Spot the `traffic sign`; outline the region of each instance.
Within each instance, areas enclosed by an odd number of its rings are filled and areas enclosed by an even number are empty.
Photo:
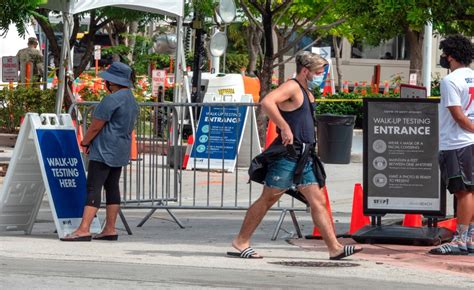
[[[152,73],[152,96],[158,97],[158,92],[160,87],[164,90],[167,74],[165,70],[153,70]]]
[[[95,45],[94,48],[94,60],[100,60],[101,58],[101,46],[99,45]]]
[[[331,47],[313,47],[312,50],[312,52],[318,54],[322,57],[327,60],[331,59]]]
[[[14,56],[6,56],[2,57],[2,82],[17,82],[18,80],[18,65],[17,58]]]

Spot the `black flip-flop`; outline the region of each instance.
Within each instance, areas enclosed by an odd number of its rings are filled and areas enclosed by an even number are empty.
[[[328,258],[331,260],[340,260],[362,251],[362,249],[356,249],[355,246],[351,245],[345,245],[342,253],[336,256]]]
[[[85,236],[81,236],[70,234],[62,238],[60,238],[61,241],[74,242],[87,242],[92,240],[92,236],[91,235]]]
[[[249,247],[239,252],[227,252],[227,254],[228,256],[241,258],[248,259],[261,259],[264,257],[260,256],[253,256],[258,253],[254,252],[256,251],[251,247]]]
[[[466,251],[462,250],[458,247],[453,246],[449,244],[445,244],[435,248],[431,249],[428,253],[434,255],[469,255],[469,251]]]
[[[97,240],[102,240],[113,241],[117,241],[118,239],[118,235],[116,234],[114,235],[97,235],[92,238],[92,239]]]

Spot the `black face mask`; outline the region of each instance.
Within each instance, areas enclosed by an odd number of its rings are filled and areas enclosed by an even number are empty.
[[[106,81],[105,84],[106,89],[111,93],[112,91],[111,92],[111,87],[110,82]]]
[[[450,69],[450,64],[448,60],[448,57],[446,56],[440,56],[440,66],[447,69]]]

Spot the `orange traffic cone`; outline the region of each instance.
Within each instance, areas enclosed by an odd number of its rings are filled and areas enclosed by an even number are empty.
[[[58,85],[58,79],[56,75],[55,74],[52,82],[52,86],[55,87]]]
[[[370,224],[370,218],[364,215],[363,210],[363,192],[362,187],[360,183],[356,183],[354,187],[354,191],[352,211],[350,227],[349,234],[351,235],[358,231],[362,227]]]
[[[131,136],[132,141],[131,144],[130,160],[138,160],[138,150],[137,146],[135,130],[133,130]]]
[[[27,62],[25,66],[25,83],[28,88],[31,84],[32,78],[32,64],[31,62]]]
[[[367,95],[367,88],[366,86],[367,82],[363,81],[365,82],[362,82],[361,94],[364,96]]]
[[[378,94],[379,92],[379,84],[372,82],[371,83],[371,94]]]
[[[191,135],[188,137],[186,150],[182,165],[182,168],[185,169],[187,168],[187,166],[189,159],[190,155],[194,140],[192,135]]]
[[[102,81],[100,78],[95,78],[93,84],[93,91],[97,93],[98,92],[101,90],[103,90],[103,86]]]
[[[353,93],[355,94],[359,93],[359,86],[358,82],[355,82],[354,85]]]
[[[332,95],[332,89],[331,85],[330,74],[328,74],[326,79],[324,88],[323,89],[323,96]]]
[[[438,227],[443,227],[452,231],[452,232],[456,232],[457,222],[457,218],[450,218],[452,219],[443,220],[445,221],[438,222]]]
[[[384,90],[383,94],[386,95],[388,95],[390,92],[390,88],[389,83],[390,82],[386,81],[384,83]]]
[[[326,200],[326,206],[330,219],[334,232],[335,230],[334,223],[333,219],[332,212],[330,204],[330,201],[328,196],[328,192],[326,187],[324,187],[323,190]],[[310,238],[317,238],[315,239],[321,238],[321,235],[319,229],[315,226],[313,230],[313,232],[311,236],[308,237]]]
[[[348,81],[344,81],[343,86],[343,93],[349,93],[349,86]]]
[[[276,125],[270,120],[269,120],[267,128],[266,138],[265,143],[265,149],[267,149],[273,141],[277,138],[278,134],[277,135]]]
[[[419,214],[406,214],[403,221],[402,225],[406,227],[422,227],[422,216]]]
[[[400,92],[400,87],[398,83],[394,89],[394,94],[399,94]]]
[[[83,152],[84,152],[84,148],[81,145],[81,143],[83,139],[83,135],[82,126],[79,125],[78,127],[77,122],[76,120],[72,120],[73,124],[76,129],[76,134],[77,140],[79,147],[80,151]]]

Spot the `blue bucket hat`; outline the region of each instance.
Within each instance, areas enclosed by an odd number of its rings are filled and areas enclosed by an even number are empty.
[[[99,76],[103,79],[112,83],[131,88],[133,84],[131,80],[132,69],[127,65],[121,62],[113,62],[108,69],[104,72],[99,73]]]

